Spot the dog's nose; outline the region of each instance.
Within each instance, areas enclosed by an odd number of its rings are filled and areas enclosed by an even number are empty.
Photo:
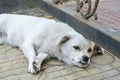
[[[84,55],[83,57],[82,55],[82,60],[86,62],[88,62],[89,58],[89,57]]]

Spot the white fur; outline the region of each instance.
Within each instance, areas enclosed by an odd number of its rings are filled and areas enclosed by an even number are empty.
[[[84,65],[80,63],[86,63],[82,60],[82,56],[86,55],[87,56],[90,58],[92,54],[93,51],[89,52],[88,51],[89,48],[93,49],[94,45],[94,43],[85,39],[82,35],[76,32],[73,28],[69,27],[70,26],[66,24],[61,22],[57,22],[54,20],[47,19],[30,16],[21,15],[5,14],[1,14],[0,17],[0,44],[6,44],[10,45],[14,47],[18,47],[21,49],[28,60],[29,63],[28,72],[33,73],[35,73],[40,70],[41,64],[45,59],[51,57],[55,57],[69,64],[76,65],[82,67],[84,67],[88,65],[90,61],[90,59],[89,58],[88,62]],[[80,47],[80,50],[77,50],[72,47],[76,45]]]

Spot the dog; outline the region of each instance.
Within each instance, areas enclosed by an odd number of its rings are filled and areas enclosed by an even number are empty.
[[[85,38],[79,33],[77,32],[67,24],[65,23],[56,21],[52,19],[48,19],[40,17],[29,16],[25,15],[11,14],[0,14],[0,44],[5,44],[9,45],[13,47],[17,47],[21,50],[22,50],[24,54],[28,61],[28,72],[34,74],[35,74],[40,71],[41,65],[43,61],[50,58],[51,57],[57,58],[57,59],[62,61],[66,63],[71,65],[75,65],[81,67],[85,67],[90,63],[90,59],[93,54],[99,54],[97,53],[103,54],[104,52],[103,48],[99,47],[100,46],[95,45],[95,43]]]

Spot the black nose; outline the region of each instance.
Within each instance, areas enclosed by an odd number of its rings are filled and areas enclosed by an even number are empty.
[[[82,55],[82,60],[86,62],[88,62],[89,58],[89,57],[84,55],[83,57]]]

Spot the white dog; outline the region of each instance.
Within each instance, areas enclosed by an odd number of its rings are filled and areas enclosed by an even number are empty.
[[[7,44],[12,46],[13,47],[19,47],[23,52],[25,56],[28,60],[29,64],[28,68],[28,72],[35,74],[36,73],[39,71],[40,71],[41,64],[43,61],[44,60],[50,57],[54,57],[59,59],[60,60],[72,65],[76,65],[80,67],[86,67],[90,62],[90,56],[91,58],[92,54],[99,53],[103,53],[103,49],[99,47],[95,46],[96,45],[92,42],[86,39],[80,34],[78,33],[72,28],[68,25],[64,23],[60,22],[56,22],[55,20],[48,19],[35,17],[31,16],[20,15],[8,14],[1,14],[0,17],[0,44]]]

